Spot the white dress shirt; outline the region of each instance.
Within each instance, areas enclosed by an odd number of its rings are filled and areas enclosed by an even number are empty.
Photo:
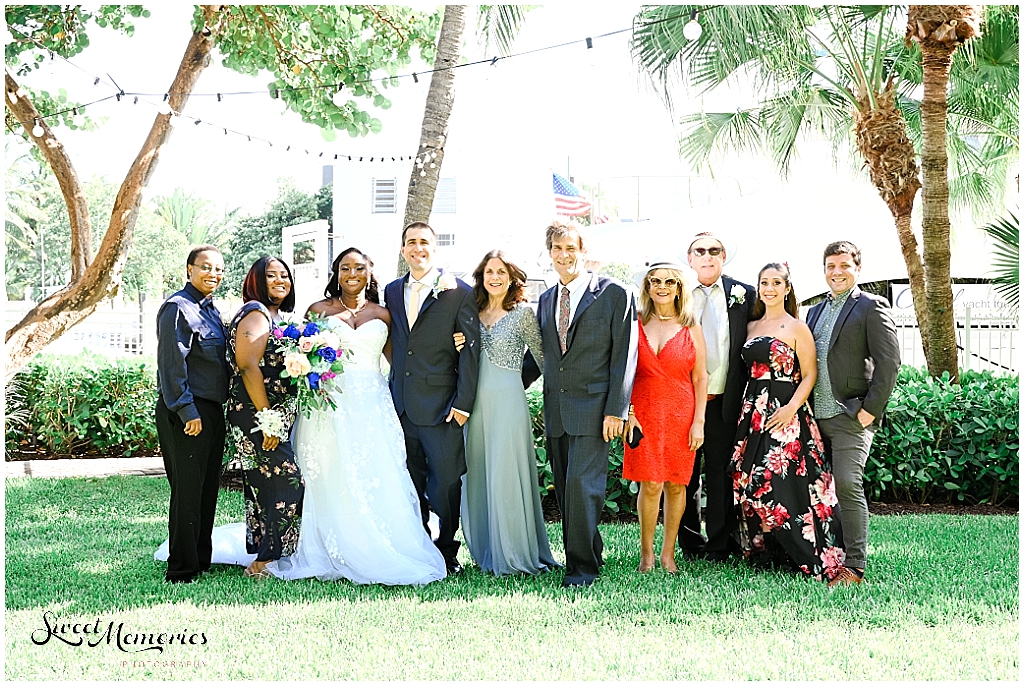
[[[707,392],[711,395],[719,395],[724,392],[728,373],[730,342],[730,329],[727,298],[722,278],[721,277],[710,287],[711,299],[718,325],[718,346],[720,363],[717,369],[709,375]],[[699,322],[705,304],[705,294],[701,284],[693,289],[693,301],[694,313]]]
[[[407,314],[412,290],[412,283],[417,282],[423,284],[427,287],[420,291],[420,309],[425,302],[439,276],[439,270],[436,268],[432,268],[419,280],[414,279],[410,271],[409,277],[404,287],[404,304]]]
[[[570,308],[569,317],[570,327],[574,320],[577,309],[592,279],[591,271],[583,270],[579,275],[568,284],[562,284],[561,281],[558,282],[554,306],[554,319],[556,326],[559,320],[561,295],[563,286],[569,288],[569,300]]]

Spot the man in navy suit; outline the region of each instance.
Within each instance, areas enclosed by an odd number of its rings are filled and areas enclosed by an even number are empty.
[[[479,318],[473,289],[461,280],[453,279],[432,265],[437,235],[425,222],[413,222],[402,233],[402,254],[410,267],[410,273],[386,285],[384,298],[392,320],[390,339],[392,353],[389,383],[395,407],[405,435],[408,469],[418,494],[425,529],[429,518],[428,504],[440,520],[439,534],[435,544],[444,557],[449,575],[461,573],[462,568],[457,559],[459,544],[455,539],[460,511],[462,478],[466,471],[463,429],[475,402],[479,359]],[[465,336],[465,346],[459,351],[453,346],[452,337],[457,331]]]
[[[597,578],[602,561],[603,542],[597,528],[605,501],[610,441],[621,433],[627,416],[637,361],[637,318],[634,297],[616,280],[591,273],[584,268],[585,246],[577,226],[556,221],[547,228],[546,244],[560,282],[540,296],[538,316],[543,341],[544,359],[544,421],[556,496],[562,516],[563,540],[566,560],[563,586],[589,586]]]
[[[709,376],[705,431],[705,442],[697,452],[694,468],[687,490],[687,504],[680,527],[678,540],[684,556],[721,562],[740,549],[733,539],[736,523],[732,478],[727,469],[734,451],[742,398],[748,374],[740,355],[746,339],[750,312],[757,297],[752,287],[722,274],[729,257],[722,239],[709,232],[695,234],[687,252],[687,261],[697,274],[698,283],[693,288],[694,313],[701,322],[707,348],[707,364]],[[701,486],[706,496],[705,518],[706,542],[701,532]],[[704,477],[702,482],[700,465],[703,458]]]

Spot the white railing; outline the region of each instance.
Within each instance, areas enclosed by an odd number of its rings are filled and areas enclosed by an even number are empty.
[[[155,317],[161,303],[154,299],[147,300],[141,312],[136,304],[114,309],[110,304],[103,305],[94,313],[48,346],[45,352],[71,355],[80,353],[83,348],[106,355],[156,355]],[[969,307],[955,316],[960,369],[986,370],[1008,373],[1017,373],[1014,353],[1019,341],[1019,321],[1016,316],[986,313],[975,315]],[[900,342],[901,359],[904,364],[923,367],[925,363],[920,334],[913,312],[895,311],[894,317]],[[6,308],[6,329],[15,324],[35,305],[31,302],[9,301]],[[225,303],[224,311],[233,310]]]
[[[141,311],[137,303],[119,307],[109,303],[101,304],[95,312],[45,348],[46,353],[65,355],[78,355],[84,349],[106,355],[156,355],[155,319],[160,303],[153,300],[145,303]],[[23,301],[8,301],[5,308],[5,330],[10,330],[36,303]]]
[[[1015,315],[995,313],[974,314],[971,307],[966,307],[963,312],[955,312],[955,319],[959,364],[961,369],[984,370],[1006,373],[1016,373],[1014,354],[1019,338],[1019,319]],[[925,366],[925,360],[921,343],[921,334],[913,313],[904,311],[893,313],[900,341],[902,363],[913,366]]]

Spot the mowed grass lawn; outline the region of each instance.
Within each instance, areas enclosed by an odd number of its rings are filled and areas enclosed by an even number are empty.
[[[599,582],[587,590],[562,590],[560,571],[536,578],[493,578],[468,563],[465,575],[419,588],[359,587],[346,582],[251,582],[235,567],[218,566],[195,585],[163,584],[163,566],[151,556],[166,535],[167,484],[162,478],[116,477],[106,479],[6,480],[6,679],[332,679],[555,680],[678,679],[903,680],[1018,679],[1018,518],[1001,516],[896,516],[871,518],[869,583],[830,591],[822,584],[782,573],[759,572],[740,564],[682,563],[680,575],[638,574],[638,528],[634,525],[602,525],[607,563]],[[125,633],[205,634],[206,645],[170,645],[162,651],[122,653],[115,642],[72,646],[53,638],[43,644],[46,610],[61,623],[122,627]],[[222,492],[217,523],[240,521],[243,507],[239,492]],[[560,526],[548,526],[556,557],[561,557]]]

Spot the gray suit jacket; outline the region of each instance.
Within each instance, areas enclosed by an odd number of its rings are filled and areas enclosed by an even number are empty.
[[[827,359],[829,377],[834,396],[850,416],[855,417],[862,407],[878,420],[883,414],[895,384],[900,364],[899,343],[889,304],[886,299],[863,292],[856,285],[838,316],[832,332]],[[826,305],[823,301],[809,310],[806,323],[813,330]]]
[[[544,355],[544,411],[546,434],[550,436],[571,435],[601,435],[604,416],[627,417],[629,404],[636,370],[638,337],[635,299],[622,284],[611,278],[590,273],[579,276],[590,280],[568,331],[566,354],[561,353],[554,309],[561,285],[556,285],[542,294],[538,304],[538,318],[542,335]]]

